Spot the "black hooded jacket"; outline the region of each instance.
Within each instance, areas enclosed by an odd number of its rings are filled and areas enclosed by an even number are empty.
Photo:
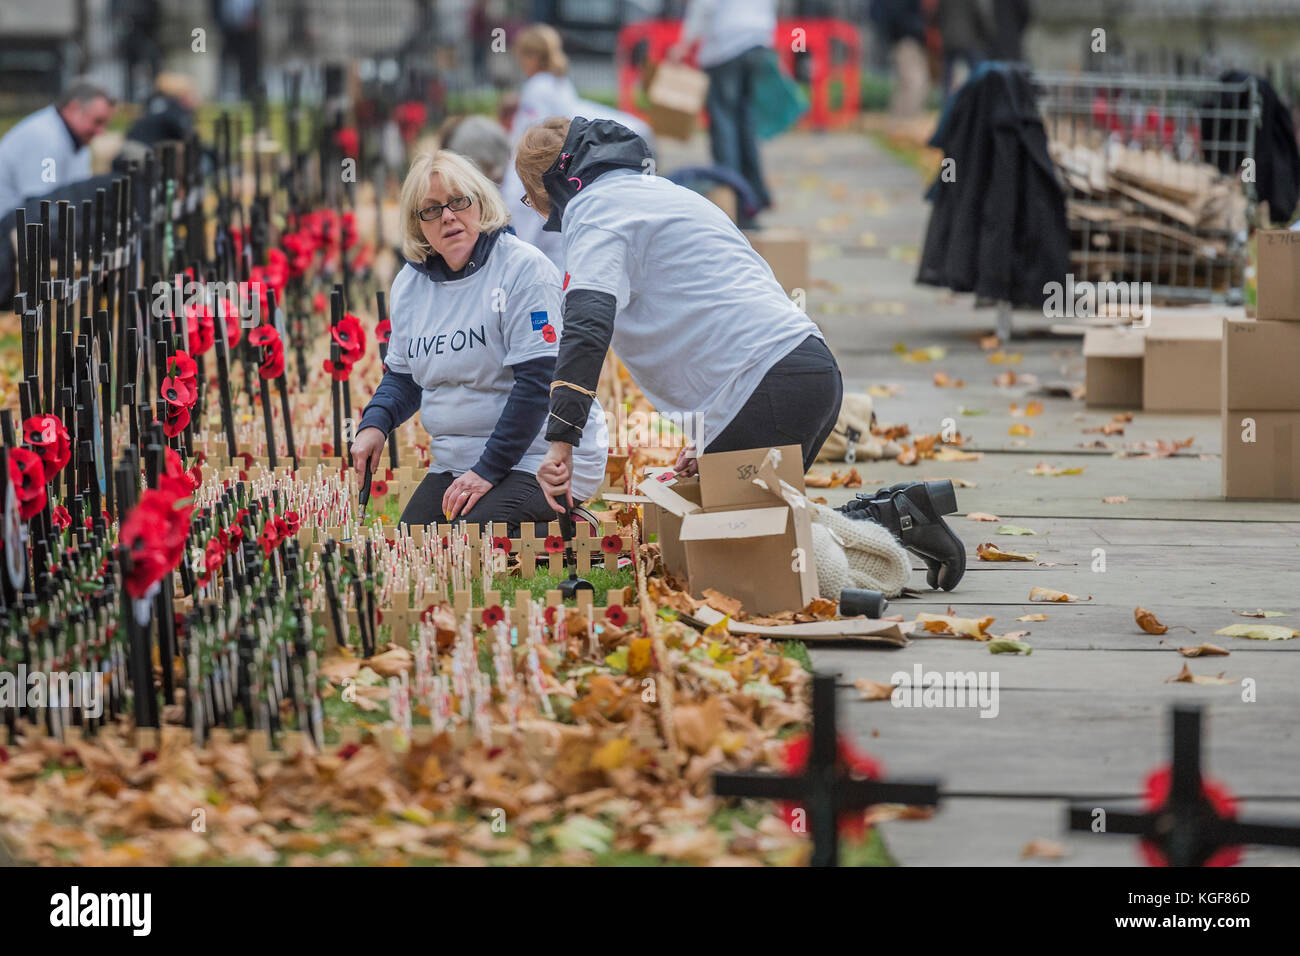
[[[586,392],[594,393],[612,334],[617,305],[614,296],[590,290],[574,290],[565,297],[562,333],[554,380],[579,386],[580,390],[563,386],[552,389],[546,436],[548,441],[562,441],[577,447],[593,399]],[[602,174],[621,169],[646,172],[651,154],[645,141],[627,128],[611,120],[591,120],[574,118],[559,157],[541,178],[552,208],[544,230],[560,231],[567,204]]]
[[[1064,192],[1048,153],[1046,135],[1026,72],[1001,64],[981,68],[958,94],[930,144],[941,149],[953,175],[939,174],[929,193],[933,208],[925,238],[917,281],[1024,307],[1041,308],[1045,283],[1063,282],[1069,267],[1069,237]]]

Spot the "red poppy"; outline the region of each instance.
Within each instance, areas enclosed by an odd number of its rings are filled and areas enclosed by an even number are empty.
[[[192,382],[197,382],[197,365],[194,359],[186,352],[178,349],[168,360],[168,375],[175,378]]]
[[[285,360],[283,346],[278,344],[266,348],[259,366],[259,375],[266,380],[279,379],[285,372]]]
[[[131,557],[131,571],[126,582],[128,593],[135,598],[143,597],[152,585],[177,566],[184,555],[192,508],[167,491],[160,489],[147,489],[122,524],[119,536],[120,542],[127,547]]]
[[[625,609],[620,605],[611,605],[606,608],[605,615],[607,621],[614,626],[620,628],[625,626],[628,620],[628,616]]]
[[[324,314],[329,311],[329,303],[324,291],[319,291],[315,293],[312,302],[312,311]]]
[[[278,544],[279,539],[275,525],[273,521],[268,520],[263,527],[261,532],[258,537],[258,542],[261,546],[265,556],[269,556]]]
[[[189,352],[196,355],[205,353],[212,347],[214,340],[214,323],[212,314],[205,305],[191,303],[184,308],[187,321]]]
[[[279,541],[283,541],[287,539],[291,533],[288,525],[283,516],[276,515],[273,519],[276,535]]]
[[[286,511],[284,515],[284,520],[290,534],[297,534],[301,527],[301,519],[297,512],[293,511]]]
[[[541,332],[543,339],[548,343],[555,343],[557,338],[554,327],[548,323],[542,327]]]
[[[267,262],[264,273],[267,283],[277,292],[277,296],[281,295],[289,276],[289,264],[287,255],[281,250],[277,248],[270,248],[267,254]]]
[[[237,550],[239,544],[242,540],[244,535],[242,527],[237,522],[225,529],[224,533],[228,541],[228,550],[232,553]]]
[[[218,314],[225,320],[227,348],[232,348],[239,343],[241,336],[241,313],[237,306],[228,298],[218,298],[216,304]]]
[[[385,319],[377,323],[375,330],[376,341],[382,343],[388,343],[391,337],[391,319]]]
[[[290,277],[296,277],[303,275],[309,268],[314,257],[316,243],[314,237],[308,232],[288,232],[283,235],[282,242],[287,253],[287,258]]]
[[[511,551],[511,539],[506,536],[497,536],[492,539],[492,545],[493,549],[498,549],[508,553]]]
[[[164,474],[171,476],[178,476],[184,473],[183,461],[179,453],[174,449],[169,446],[165,447],[164,470]]]
[[[868,779],[878,779],[883,773],[883,768],[874,758],[857,750],[843,737],[839,737],[837,746],[839,760],[852,775]],[[809,735],[805,733],[787,740],[783,754],[784,767],[787,773],[798,774],[806,767],[810,754],[811,743]],[[863,811],[849,811],[840,815],[839,830],[842,836],[860,840],[865,834],[866,828]],[[802,808],[794,802],[781,802],[781,813],[787,824],[793,829],[796,820],[803,817]]]
[[[359,152],[360,137],[355,127],[348,126],[338,129],[334,137],[335,142],[345,156],[356,158]]]
[[[51,520],[55,527],[64,530],[70,527],[72,522],[70,514],[65,506],[59,505],[52,510]]]
[[[346,314],[339,322],[331,327],[331,337],[339,344],[344,361],[350,364],[355,364],[364,354],[366,346],[366,338],[364,329],[357,317],[351,314]]]
[[[379,479],[372,479],[372,493],[380,496],[388,494],[388,486],[386,481]]]
[[[1168,800],[1172,784],[1171,769],[1167,765],[1154,771],[1147,777],[1144,796],[1144,810],[1153,813],[1162,808]],[[1202,791],[1217,814],[1228,819],[1236,819],[1239,803],[1223,783],[1213,779],[1202,777]],[[1206,866],[1221,867],[1238,865],[1242,859],[1241,846],[1228,846],[1219,848],[1206,862]],[[1146,840],[1140,840],[1139,849],[1146,865],[1153,867],[1164,867],[1169,865],[1164,855],[1156,845]]]
[[[398,105],[395,109],[393,115],[403,139],[407,143],[413,142],[419,131],[427,121],[427,110],[424,104],[418,100],[408,100]]]
[[[168,437],[174,437],[181,433],[190,423],[190,413],[188,408],[183,406],[169,406],[168,412],[163,424],[163,432]]]
[[[163,379],[160,389],[160,394],[169,405],[187,408],[195,403],[197,396],[197,390],[194,381],[169,377]]]
[[[219,569],[225,560],[226,552],[222,542],[217,536],[207,541],[204,558],[204,568],[210,573]]]
[[[481,617],[483,625],[487,627],[492,627],[504,620],[504,610],[498,605],[493,605],[483,609]]]
[[[352,365],[343,360],[336,364],[330,358],[323,361],[323,370],[330,375],[333,380],[340,381],[349,381],[352,369]]]
[[[562,538],[557,535],[550,535],[545,539],[544,546],[545,550],[549,553],[558,553],[563,551],[565,546]]]
[[[556,607],[552,605],[553,606],[547,606],[544,611],[544,620],[547,625],[552,626],[555,624],[556,614]]]
[[[51,413],[28,418],[23,424],[23,441],[42,461],[45,483],[50,481],[70,462],[70,437],[61,419]]]
[[[345,249],[350,249],[355,245],[358,240],[358,234],[354,212],[343,212],[342,219],[343,245]]]
[[[611,554],[619,552],[623,545],[622,539],[620,535],[614,534],[603,536],[601,543],[601,548],[603,552]]]
[[[281,338],[278,331],[273,325],[263,324],[249,331],[248,340],[249,344],[255,346],[272,346],[276,344],[281,344]]]

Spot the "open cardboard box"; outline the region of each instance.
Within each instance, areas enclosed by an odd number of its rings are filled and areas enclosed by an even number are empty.
[[[1089,329],[1084,335],[1083,352],[1086,363],[1086,407],[1114,407],[1139,409],[1143,407],[1143,363],[1145,348],[1145,339],[1142,329],[1117,328],[1113,329]]]
[[[818,595],[809,510],[803,495],[804,489],[801,448],[793,445],[774,449],[758,449],[700,455],[698,479],[671,479],[671,471],[644,480],[637,489],[652,502],[646,506],[647,532],[657,534],[663,566],[698,598],[709,587],[740,601],[746,612],[772,614],[804,607]]]

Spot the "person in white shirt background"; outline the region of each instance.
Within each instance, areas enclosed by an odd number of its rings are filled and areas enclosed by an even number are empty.
[[[635,131],[649,142],[651,138],[650,128],[638,118],[609,106],[581,98],[568,74],[569,63],[560,33],[548,24],[536,23],[522,30],[514,40],[512,46],[514,57],[525,78],[519,93],[518,104],[510,124],[510,145],[513,152],[528,128],[550,117],[577,117],[612,119]],[[563,274],[564,268],[561,241],[557,235],[543,232],[540,221],[522,202],[523,186],[514,170],[513,154],[501,189],[518,236],[541,249]]]
[[[92,170],[89,143],[105,129],[114,111],[114,100],[101,88],[89,82],[77,81],[69,85],[53,104],[22,119],[0,139],[0,217],[25,201],[90,177]]]
[[[404,225],[403,257],[408,261],[393,281],[390,299],[391,335],[383,379],[365,409],[352,448],[353,466],[361,473],[379,470],[386,437],[418,410],[430,436],[431,468],[404,508],[400,521],[411,526],[447,521],[503,522],[516,527],[524,521],[546,522],[555,518],[535,477],[547,447],[543,432],[561,330],[559,274],[540,252],[506,231],[507,215],[498,190],[472,162],[451,151],[417,155],[409,168],[400,199]],[[608,443],[603,409],[595,403],[579,429],[584,447],[573,463],[573,491],[581,502],[596,492],[604,474]]]
[[[668,52],[669,60],[680,62],[698,45],[697,63],[710,77],[706,105],[710,128],[711,152],[715,164],[737,171],[748,182],[762,209],[771,208],[771,198],[762,174],[754,109],[755,87],[773,43],[777,22],[777,0],[689,0],[679,41]],[[757,221],[744,216],[738,223],[742,229],[757,228]]]

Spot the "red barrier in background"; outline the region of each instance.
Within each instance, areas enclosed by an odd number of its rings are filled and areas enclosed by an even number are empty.
[[[818,129],[838,128],[851,123],[860,106],[860,65],[862,48],[860,32],[851,23],[827,18],[779,20],[774,37],[774,47],[786,72],[795,76],[796,56],[806,53],[811,58],[810,89],[810,111],[801,124]],[[682,22],[675,20],[652,20],[630,24],[620,29],[615,57],[618,74],[618,108],[639,116],[645,116],[637,107],[637,95],[645,65],[661,63],[681,35]],[[839,105],[833,105],[832,94],[837,84],[841,89]]]

